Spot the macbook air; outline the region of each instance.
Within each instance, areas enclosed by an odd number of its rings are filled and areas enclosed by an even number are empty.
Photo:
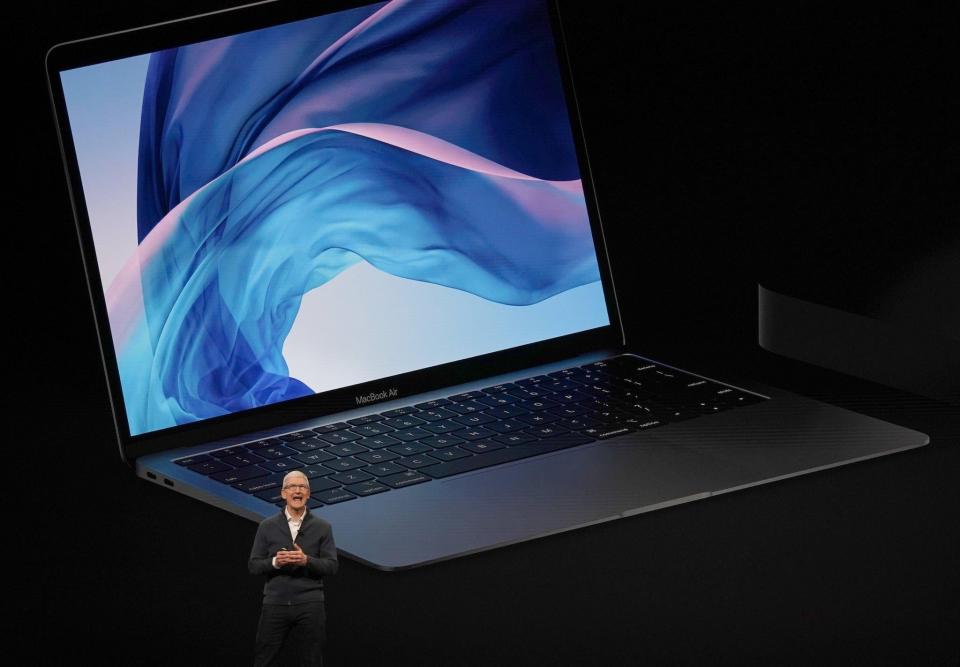
[[[310,478],[310,509],[332,522],[341,554],[388,571],[422,565],[927,444],[923,434],[759,384],[729,383],[644,354],[642,340],[626,342],[555,4],[541,0],[394,0],[372,4],[267,2],[57,45],[47,56],[47,73],[121,457],[146,481],[256,521],[280,511],[280,481],[292,469]]]

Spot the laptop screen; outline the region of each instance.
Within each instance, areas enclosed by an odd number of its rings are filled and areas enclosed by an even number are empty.
[[[131,434],[144,434],[609,325],[548,9],[540,0],[480,2],[402,2],[398,0],[61,72],[62,83]]]

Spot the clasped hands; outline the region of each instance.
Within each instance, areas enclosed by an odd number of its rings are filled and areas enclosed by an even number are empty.
[[[294,543],[295,550],[281,550],[276,553],[276,563],[279,568],[285,565],[305,566],[308,561],[307,555],[302,550],[299,544]]]

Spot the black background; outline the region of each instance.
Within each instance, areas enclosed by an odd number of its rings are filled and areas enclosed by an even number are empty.
[[[698,664],[719,662],[957,664],[960,617],[959,427],[955,408],[768,355],[756,349],[756,283],[761,279],[818,290],[860,310],[935,249],[956,241],[955,203],[947,187],[951,158],[947,37],[956,17],[872,6],[869,10],[830,3],[684,3],[665,7],[563,2],[573,69],[628,338],[639,352],[728,380],[741,373],[930,433],[933,443],[925,448],[401,573],[381,573],[342,559],[340,574],[328,581],[329,659],[332,664]],[[139,480],[119,460],[44,78],[43,55],[53,43],[219,8],[230,2],[164,2],[82,4],[34,3],[8,22],[9,70],[26,74],[10,91],[13,177],[8,265],[12,312],[22,313],[11,349],[24,350],[23,395],[62,419],[38,422],[18,441],[30,445],[20,535],[32,543],[37,532],[46,562],[32,567],[40,582],[39,661],[144,664],[246,664],[251,658],[262,583],[245,572],[254,524]]]

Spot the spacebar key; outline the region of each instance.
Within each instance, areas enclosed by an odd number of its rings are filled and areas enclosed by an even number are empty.
[[[595,438],[571,432],[530,443],[515,446],[469,457],[437,464],[420,468],[418,472],[427,474],[436,478],[441,478],[488,467],[592,442]]]

